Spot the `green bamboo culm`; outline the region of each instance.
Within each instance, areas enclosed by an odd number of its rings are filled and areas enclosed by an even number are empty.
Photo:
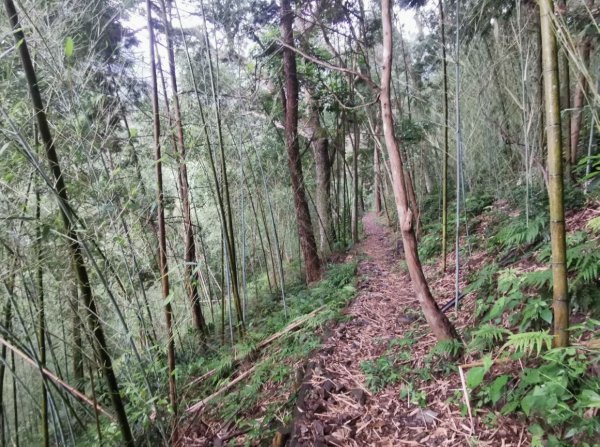
[[[548,187],[550,218],[552,258],[553,286],[554,338],[554,346],[563,347],[568,345],[569,310],[566,262],[566,238],[565,233],[562,152],[561,120],[560,113],[560,86],[558,72],[558,62],[557,43],[553,21],[554,9],[552,0],[539,0],[540,12],[540,22],[542,42],[542,60],[545,106],[546,130],[548,158],[547,162],[549,182]]]

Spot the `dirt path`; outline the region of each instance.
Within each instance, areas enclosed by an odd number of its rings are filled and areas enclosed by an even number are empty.
[[[390,353],[390,341],[399,339],[417,327],[422,332],[414,346],[401,348],[410,352],[409,359],[401,363],[422,368],[425,354],[435,342],[428,332],[423,320],[415,321],[415,312],[418,308],[408,276],[400,267],[399,257],[391,243],[388,231],[378,223],[375,215],[369,214],[364,218],[365,238],[353,251],[367,256],[358,264],[358,273],[361,278],[358,296],[346,310],[350,321],[337,325],[309,364],[309,372],[299,396],[298,409],[291,446],[379,446],[455,446],[472,445],[473,437],[468,418],[461,417],[456,406],[447,404],[445,400],[461,387],[456,377],[432,378],[424,390],[425,405],[418,406],[402,395],[402,388],[407,386],[406,381],[400,380],[377,393],[369,391],[361,366],[364,361],[374,361]],[[522,427],[482,430],[486,433],[477,432],[478,445],[524,445]]]

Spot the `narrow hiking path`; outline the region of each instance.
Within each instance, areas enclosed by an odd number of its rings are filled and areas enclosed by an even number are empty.
[[[387,447],[408,445],[421,446],[456,446],[483,445],[522,446],[529,445],[524,427],[517,421],[505,420],[497,414],[499,424],[494,428],[488,428],[476,420],[472,426],[468,417],[462,417],[459,412],[460,396],[453,406],[445,402],[461,388],[457,373],[435,378],[430,372],[430,364],[424,361],[435,342],[420,314],[408,275],[400,266],[401,257],[392,241],[390,232],[378,222],[375,214],[367,214],[364,219],[364,240],[355,246],[351,256],[363,256],[358,265],[359,284],[357,297],[347,308],[348,321],[333,327],[322,345],[309,361],[303,384],[299,392],[298,404],[291,442],[291,446],[370,446]],[[396,373],[398,366],[422,373],[426,381],[413,384]],[[372,373],[360,367],[365,364],[374,368]]]

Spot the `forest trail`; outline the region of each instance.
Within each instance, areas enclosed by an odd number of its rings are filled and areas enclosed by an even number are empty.
[[[341,446],[380,446],[421,445],[406,441],[429,429],[420,409],[408,412],[400,404],[396,387],[390,387],[377,394],[369,391],[361,367],[361,362],[377,360],[387,349],[390,341],[402,337],[415,317],[408,316],[404,311],[415,308],[416,302],[408,274],[400,270],[398,253],[391,241],[389,231],[377,221],[377,215],[370,213],[363,219],[365,239],[354,248],[353,253],[366,256],[358,265],[358,274],[361,279],[357,297],[348,307],[346,312],[351,320],[336,326],[312,360],[307,379],[300,394],[298,417],[294,430],[294,440],[291,445],[302,446],[336,445]]]
[[[459,376],[455,368],[449,369],[436,357],[432,357],[436,341],[423,318],[408,275],[401,266],[401,256],[389,229],[379,222],[376,214],[368,214],[363,218],[365,238],[356,245],[349,256],[359,256],[358,275],[360,279],[357,296],[345,310],[348,320],[333,327],[321,348],[310,358],[299,394],[291,445],[295,447],[322,446],[354,447],[359,446],[387,447],[408,446],[488,446],[523,447],[531,445],[526,424],[513,415],[503,416],[496,412],[490,415],[497,423],[489,425],[484,422],[486,414],[482,412],[471,420],[458,409],[464,397]],[[450,272],[432,282],[433,294],[441,301],[451,296],[452,276]],[[463,328],[474,311],[475,301],[465,300],[464,309],[457,319],[453,316],[456,325]],[[426,267],[432,276],[434,268]]]

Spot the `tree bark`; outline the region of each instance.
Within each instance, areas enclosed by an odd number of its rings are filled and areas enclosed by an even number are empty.
[[[285,118],[285,129],[288,158],[288,165],[292,186],[300,244],[305,264],[305,277],[308,284],[319,279],[321,275],[321,267],[316,245],[304,184],[298,137],[298,98],[299,92],[295,54],[293,50],[287,47],[294,47],[294,38],[292,28],[294,17],[289,0],[281,0],[281,26],[283,42],[287,45],[283,50],[283,55],[285,82],[284,104]]]
[[[374,184],[373,189],[374,199],[375,211],[378,215],[382,213],[382,196],[381,173],[381,165],[378,145],[375,142],[374,147]],[[380,128],[378,123],[375,129],[375,133],[378,134]],[[374,135],[374,138],[378,138],[378,135]]]
[[[353,114],[353,132],[354,130],[353,147],[352,174],[353,197],[352,210],[352,220],[351,224],[352,240],[354,244],[359,243],[359,186],[358,163],[360,151],[360,127],[357,121],[357,115]]]
[[[41,368],[46,368],[46,331],[45,310],[43,276],[43,255],[41,223],[40,220],[41,215],[40,192],[36,191],[35,195],[36,199],[36,206],[35,215],[37,223],[36,228],[36,244],[37,258],[36,279],[36,286],[38,298],[38,328],[37,326],[38,338],[39,360]],[[50,447],[49,428],[48,399],[45,381],[42,376],[41,397],[42,426],[43,442],[44,447]]]
[[[418,255],[416,238],[413,227],[413,216],[408,204],[408,199],[405,185],[404,172],[397,141],[395,136],[390,93],[392,66],[392,37],[391,0],[382,0],[383,52],[383,69],[380,99],[383,123],[384,135],[392,172],[393,187],[407,263],[412,283],[426,319],[434,334],[438,340],[458,339],[458,335],[445,314],[440,311],[432,295],[424,275]]]
[[[174,51],[172,37],[172,26],[165,0],[160,0],[166,38],[169,68],[170,84],[171,84],[176,133],[176,149],[179,172],[178,178],[183,219],[184,259],[185,286],[191,306],[193,322],[196,329],[203,341],[208,332],[202,311],[198,289],[199,277],[194,267],[197,263],[195,242],[191,214],[189,186],[186,159],[186,150],[183,130],[181,110],[178,91]]]
[[[152,102],[153,132],[155,155],[155,171],[157,187],[157,204],[159,257],[159,268],[161,279],[162,297],[164,301],[164,308],[167,331],[167,358],[169,393],[169,398],[173,411],[177,415],[177,393],[174,373],[175,369],[175,348],[172,319],[173,314],[169,296],[170,292],[169,273],[167,258],[166,233],[164,211],[164,195],[163,190],[161,134],[158,94],[158,84],[156,72],[155,45],[155,37],[152,19],[151,0],[146,0],[147,16],[147,25],[149,37],[149,46],[151,66],[152,86]]]
[[[325,130],[322,126],[320,117],[318,104],[315,100],[311,98],[310,111],[310,118],[309,125],[312,129],[312,147],[315,160],[316,184],[316,206],[318,215],[319,231],[319,249],[322,256],[328,254],[330,246],[333,241],[332,228],[332,221],[330,197],[331,197],[331,164],[329,154],[329,141]]]
[[[554,9],[552,0],[540,0],[540,23],[542,43],[542,59],[544,78],[545,112],[548,149],[549,195],[552,260],[553,284],[554,346],[563,347],[568,345],[569,310],[566,259],[566,239],[565,232],[563,178],[562,160],[560,106],[557,41],[554,29]]]
[[[449,159],[449,127],[448,123],[449,119],[448,114],[449,107],[448,100],[448,86],[447,65],[446,46],[444,5],[443,0],[439,0],[440,27],[441,31],[442,55],[443,79],[443,89],[444,103],[443,107],[444,125],[443,133],[444,137],[443,167],[442,180],[442,271],[445,272],[447,264],[447,241],[448,219],[448,181]]]
[[[47,158],[55,181],[55,186],[64,227],[69,244],[69,248],[76,268],[83,304],[88,312],[88,322],[98,348],[97,352],[115,413],[125,445],[133,447],[134,442],[110,356],[108,352],[105,336],[97,309],[84,259],[83,248],[76,230],[71,220],[70,204],[64,179],[40,92],[36,75],[22,28],[20,24],[13,0],[4,0],[5,9],[10,22],[25,74],[34,110],[41,139],[44,144]]]

